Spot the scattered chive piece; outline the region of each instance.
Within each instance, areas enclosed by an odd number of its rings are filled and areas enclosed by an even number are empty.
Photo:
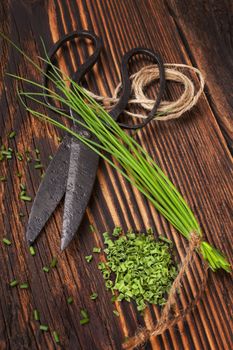
[[[89,323],[89,316],[87,312],[87,310],[82,309],[81,312],[82,319],[80,320],[80,324],[83,325]]]
[[[21,153],[17,152],[16,155],[17,159],[20,161],[24,160],[23,159],[23,157]]]
[[[28,283],[24,283],[20,285],[20,289],[28,289],[29,287]]]
[[[115,295],[111,298],[111,302],[114,303],[116,300],[117,302],[117,296]]]
[[[43,167],[43,166],[40,162],[39,164],[35,164],[34,167],[36,169],[42,169]]]
[[[80,325],[84,325],[89,323],[89,318],[84,318],[86,319],[81,319],[80,321]]]
[[[98,294],[94,292],[95,293],[91,294],[90,299],[92,300],[96,300],[98,296]]]
[[[21,212],[19,214],[20,219],[21,218],[25,217],[25,214]]]
[[[33,246],[30,246],[29,249],[31,255],[33,256],[37,255],[36,254],[35,250]]]
[[[6,238],[2,238],[4,239],[2,240],[5,245],[10,246],[11,245],[11,241]]]
[[[93,253],[100,253],[101,252],[101,248],[95,247],[93,249]]]
[[[8,139],[11,139],[15,137],[16,136],[16,132],[15,131],[11,131],[8,137],[10,138]]]
[[[36,154],[40,154],[39,148],[38,150],[36,147],[35,152]]]
[[[169,244],[173,244],[173,242],[169,239],[168,238],[161,235],[160,234],[158,238],[162,241],[163,241]]]
[[[88,263],[92,261],[91,260],[93,259],[93,256],[91,255],[87,255],[89,256],[85,256],[85,258]]]
[[[33,199],[29,196],[25,195],[20,195],[20,198],[21,200],[31,202],[32,200]]]
[[[20,186],[21,189],[25,191],[26,189],[26,185],[21,183]]]
[[[153,231],[152,227],[150,227],[146,230],[147,234],[152,235],[153,233]]]
[[[72,297],[68,297],[67,299],[67,303],[70,304],[74,303],[73,302],[73,298]]]
[[[119,317],[120,314],[119,313],[117,310],[113,310],[114,315],[118,317]]]
[[[5,182],[6,181],[6,177],[5,176],[1,176],[0,178],[0,182]]]
[[[53,336],[56,343],[59,343],[60,342],[58,333],[55,331],[53,331]]]
[[[37,322],[38,321],[40,320],[40,316],[38,311],[36,308],[33,312],[34,316],[34,318]]]
[[[50,265],[51,268],[55,268],[57,265],[58,260],[56,259],[58,258],[54,257],[51,262]]]
[[[88,310],[82,309],[81,311],[81,315],[84,319],[88,319],[89,317],[87,311]]]
[[[117,237],[118,237],[121,232],[122,232],[122,228],[120,227],[115,227],[112,233],[112,236]]]
[[[57,137],[57,140],[59,143],[62,142],[62,138],[61,137]]]
[[[49,159],[52,160],[53,158],[53,156],[49,155]]]
[[[18,178],[22,178],[22,173],[19,172],[16,174]]]
[[[44,331],[48,331],[48,326],[47,325],[43,325],[41,324],[39,328],[40,328],[40,330]]]
[[[14,280],[10,282],[10,287],[14,287],[18,285],[18,281],[16,280]]]
[[[50,269],[48,268],[50,267],[45,266],[41,269],[45,272],[48,273]]]
[[[89,225],[89,229],[90,227],[91,232],[95,232],[95,229],[93,225],[91,225],[93,224]]]

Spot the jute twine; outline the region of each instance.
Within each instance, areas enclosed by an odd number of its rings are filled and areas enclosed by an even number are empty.
[[[178,274],[171,287],[167,301],[162,311],[160,318],[155,325],[150,326],[151,329],[139,327],[135,335],[128,339],[123,345],[123,349],[132,349],[140,346],[144,344],[153,336],[157,336],[181,320],[183,320],[190,311],[195,307],[201,296],[205,288],[207,279],[207,271],[208,267],[206,262],[202,258],[202,273],[200,287],[193,300],[183,309],[179,310],[174,313],[173,306],[175,305],[177,293],[180,289],[184,278],[196,253],[200,247],[201,242],[201,238],[196,232],[190,233],[189,245],[186,256],[183,261]],[[154,118],[155,120],[166,121],[176,119],[180,117],[195,106],[204,89],[204,78],[199,70],[191,66],[180,64],[165,64],[165,74],[166,80],[175,82],[183,85],[183,91],[180,97],[175,101],[162,101]],[[157,65],[150,65],[143,68],[136,73],[130,76],[132,83],[132,97],[128,104],[131,105],[139,105],[148,111],[152,110],[155,101],[145,96],[144,92],[146,87],[153,82],[159,79],[159,71]],[[118,97],[121,87],[121,82],[116,87],[112,96],[102,96],[96,95],[87,90],[90,95],[100,103],[102,103],[107,110],[112,108],[112,106],[118,102]],[[196,75],[199,81],[199,85],[197,89],[193,78],[191,78],[184,73],[185,70]],[[125,111],[129,116],[139,118],[146,118],[146,115],[139,114]]]
[[[181,288],[182,283],[183,279],[189,268],[191,263],[196,255],[201,243],[201,238],[197,233],[193,232],[190,235],[188,251],[183,261],[178,274],[171,287],[168,297],[167,301],[162,311],[160,318],[157,322],[158,323],[150,328],[139,328],[135,335],[128,339],[123,345],[123,349],[132,349],[140,346],[146,343],[152,336],[156,336],[163,333],[164,331],[173,326],[178,322],[185,319],[186,315],[196,306],[206,286],[207,278],[207,274],[208,266],[206,262],[202,258],[202,273],[200,287],[193,300],[183,309],[179,309],[176,313],[172,313],[176,300],[176,294]]]
[[[165,76],[167,81],[172,81],[183,85],[183,91],[179,98],[175,101],[167,101],[163,100],[160,105],[154,118],[155,120],[166,121],[179,118],[186,112],[195,106],[204,89],[204,77],[198,69],[188,65],[180,64],[173,64],[165,63]],[[145,95],[145,88],[153,82],[159,79],[159,71],[157,65],[149,65],[144,67],[136,73],[130,76],[132,91],[132,98],[129,100],[128,105],[140,105],[144,110],[148,111],[152,110],[155,100],[151,99]],[[107,110],[110,110],[114,104],[118,103],[118,95],[121,88],[121,83],[119,83],[115,89],[112,96],[103,96],[94,94],[90,91],[86,89],[87,93],[100,103],[102,103]],[[146,115],[131,112],[126,110],[125,113],[131,117],[142,118],[146,118]],[[198,88],[195,88],[194,78],[193,75],[197,76],[199,81]],[[186,73],[191,73],[189,77]]]

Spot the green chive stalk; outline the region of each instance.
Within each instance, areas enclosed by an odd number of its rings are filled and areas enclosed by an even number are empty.
[[[98,103],[88,95],[86,91],[58,68],[52,64],[47,55],[45,59],[39,58],[50,65],[51,69],[50,74],[45,74],[39,66],[9,39],[2,35],[9,42],[39,71],[47,77],[56,88],[56,92],[48,88],[44,88],[41,84],[22,77],[10,74],[9,75],[14,78],[38,88],[38,92],[30,92],[18,91],[19,97],[26,110],[36,117],[55,126],[60,128],[68,133],[82,142],[95,152],[113,167],[121,174],[134,186],[143,193],[159,212],[185,237],[189,240],[193,232],[202,237],[202,233],[199,225],[193,213],[177,189],[145,150],[136,142],[134,138],[124,131]],[[82,126],[95,135],[99,142],[94,141],[86,138],[77,133],[71,128],[60,122],[38,111],[31,109],[24,101],[25,98],[41,105],[47,107],[61,117],[67,118]],[[208,263],[210,268],[215,271],[221,267],[229,273],[231,270],[231,266],[223,254],[203,240],[200,245],[199,252]],[[56,107],[47,105],[40,97],[48,96],[55,102],[64,106],[73,113],[70,114],[60,110]],[[75,118],[75,115],[80,115],[82,120]],[[112,157],[116,162],[112,161]]]

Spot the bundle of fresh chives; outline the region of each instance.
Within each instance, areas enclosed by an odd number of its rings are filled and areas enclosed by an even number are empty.
[[[41,90],[38,92],[19,92],[19,96],[27,111],[36,117],[52,124],[64,130],[85,144],[109,163],[118,171],[134,186],[146,196],[160,213],[180,232],[188,239],[192,233],[202,236],[200,227],[193,213],[179,192],[146,151],[136,142],[134,138],[124,131],[119,126],[103,108],[85,92],[86,91],[55,66],[52,63],[46,54],[46,59],[41,59],[50,65],[51,69],[51,73],[45,76],[56,86],[56,89],[59,93],[31,80],[11,74],[10,76],[35,86]],[[99,142],[96,142],[77,133],[70,128],[50,117],[40,112],[33,110],[24,103],[23,96],[56,112],[59,116],[67,118],[82,126],[95,135]],[[204,259],[208,261],[210,268],[214,271],[220,267],[229,272],[231,268],[229,263],[223,255],[216,249],[206,242],[202,241],[199,249]],[[69,114],[53,106],[49,106],[39,98],[47,96],[62,104],[73,113]],[[5,37],[26,59],[32,63],[35,68],[44,74],[43,70],[34,62],[20,49],[13,43],[9,39]],[[119,165],[116,165],[108,154],[117,160]],[[75,114],[81,116],[82,120],[74,118]]]

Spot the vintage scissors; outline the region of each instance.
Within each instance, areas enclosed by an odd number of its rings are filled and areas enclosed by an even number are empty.
[[[64,138],[48,167],[37,192],[30,214],[26,235],[27,240],[31,245],[39,234],[65,194],[64,212],[61,245],[61,251],[66,248],[74,236],[78,229],[83,217],[91,195],[95,180],[99,161],[99,156],[80,141],[68,135]],[[130,125],[119,123],[123,128],[132,129],[141,128],[153,119],[161,100],[165,87],[165,75],[163,63],[159,54],[145,48],[134,48],[126,53],[122,58],[121,67],[121,72],[122,86],[119,100],[109,113],[114,120],[117,120],[119,116],[126,108],[131,92],[131,85],[128,70],[128,63],[133,56],[140,54],[145,55],[152,59],[157,63],[160,74],[160,86],[156,101],[153,108],[146,119],[142,123],[135,125]],[[72,79],[79,84],[87,72],[91,69],[98,59],[101,51],[102,45],[101,39],[91,32],[82,30],[80,31],[75,31],[66,35],[56,43],[49,51],[48,55],[52,63],[59,48],[68,42],[76,38],[91,39],[94,45],[94,51],[78,69],[74,74]],[[86,137],[93,137],[90,133],[82,127],[77,124],[74,125],[75,131],[81,133]],[[51,106],[51,102],[49,98],[45,97],[46,103]],[[50,67],[46,64],[44,70],[47,73]],[[48,84],[47,78],[44,78],[44,87]]]

